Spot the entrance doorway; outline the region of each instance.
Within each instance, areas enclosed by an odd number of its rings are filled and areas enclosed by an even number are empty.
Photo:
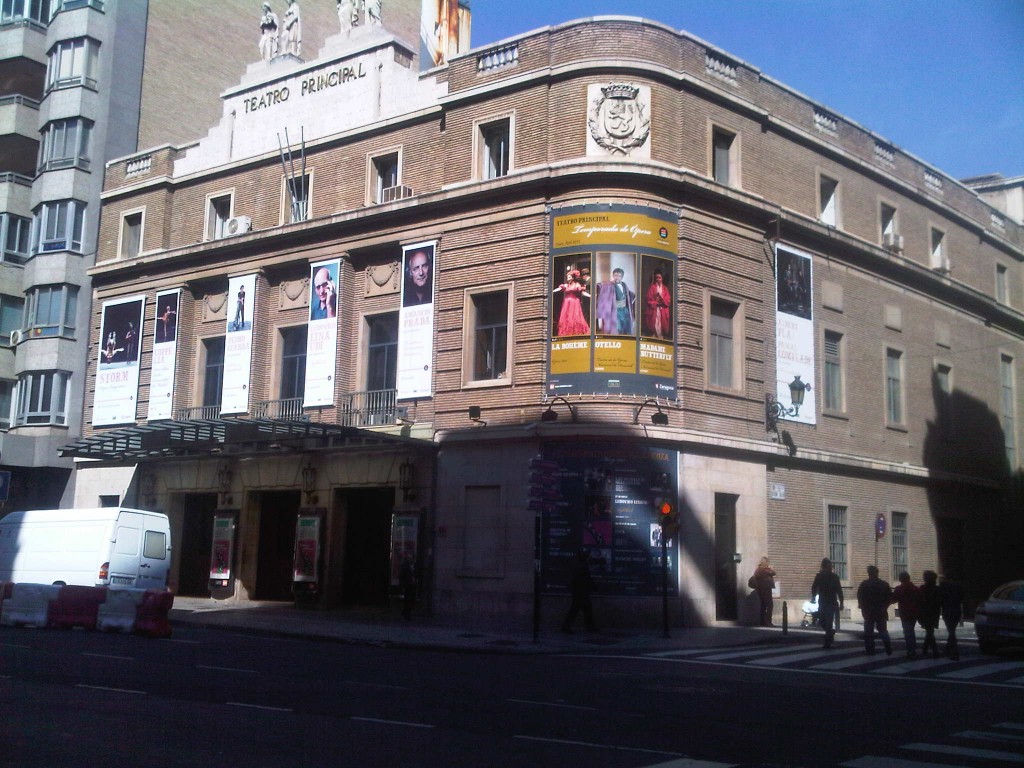
[[[715,493],[715,521],[714,536],[716,620],[723,621],[735,621],[738,617],[737,592],[737,569],[733,557],[736,550],[736,508],[738,496],[731,494]]]
[[[259,539],[256,581],[254,593],[254,600],[293,601],[292,585],[296,522],[301,499],[299,491],[269,491],[260,493]]]
[[[184,501],[182,540],[179,550],[179,566],[177,595],[194,597],[206,597],[210,595],[209,584],[212,547],[213,517],[217,507],[217,494],[213,493],[186,494]]]
[[[391,517],[394,500],[394,488],[352,489],[344,493],[346,514],[342,603],[347,606],[387,606],[389,598]]]

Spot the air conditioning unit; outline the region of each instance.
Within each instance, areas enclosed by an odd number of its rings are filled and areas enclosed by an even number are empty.
[[[904,247],[904,236],[893,233],[887,233],[883,235],[883,246],[890,251],[898,253],[902,252]]]
[[[224,232],[226,236],[232,236],[241,234],[252,230],[252,219],[247,216],[236,216],[229,219],[226,223]]]
[[[387,203],[413,196],[413,191],[410,187],[403,185],[397,185],[395,186],[387,187],[382,190],[382,203]]]
[[[16,346],[21,343],[23,338],[23,334],[22,330],[12,330],[10,334],[10,346]]]

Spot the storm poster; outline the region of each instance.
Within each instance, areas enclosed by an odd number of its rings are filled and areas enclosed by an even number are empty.
[[[130,423],[135,423],[138,395],[141,336],[146,296],[135,296],[107,302],[103,304],[92,424],[96,426]]]

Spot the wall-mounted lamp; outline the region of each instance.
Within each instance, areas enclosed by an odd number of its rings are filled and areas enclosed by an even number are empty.
[[[409,501],[415,499],[416,494],[414,489],[415,483],[415,466],[412,461],[407,458],[399,466],[399,487],[403,494],[404,501]]]
[[[481,420],[482,410],[480,406],[472,405],[468,407],[468,418],[475,423],[486,426],[486,421]]]
[[[651,424],[658,426],[667,426],[669,422],[668,414],[662,411],[659,403],[656,400],[646,399],[634,412],[632,424],[639,424],[639,415],[646,406],[653,405],[657,408],[657,412],[651,415]]]
[[[217,477],[221,497],[220,506],[229,506],[232,502],[232,498],[230,493],[232,484],[233,472],[227,464],[224,464],[218,472]]]
[[[318,498],[315,492],[317,481],[317,470],[312,464],[308,463],[302,467],[302,486],[306,496],[306,504],[311,505],[316,503]]]
[[[779,439],[778,419],[799,416],[799,410],[804,401],[805,392],[811,390],[811,385],[802,382],[800,375],[796,375],[793,381],[789,384],[792,406],[787,408],[777,401],[772,393],[765,394],[765,419],[767,432],[774,432]]]
[[[577,410],[565,397],[557,396],[551,400],[549,407],[541,415],[541,421],[546,422],[553,422],[558,420],[558,414],[554,409],[554,405],[560,401],[566,405],[569,411],[573,423],[577,422]]]

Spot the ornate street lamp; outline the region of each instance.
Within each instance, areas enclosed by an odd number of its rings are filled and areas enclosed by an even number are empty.
[[[765,394],[765,411],[766,431],[775,433],[776,437],[779,437],[778,422],[779,418],[791,418],[799,416],[799,410],[804,401],[805,393],[811,389],[810,385],[802,382],[800,375],[796,375],[789,385],[792,406],[787,408],[777,401],[772,393]]]

